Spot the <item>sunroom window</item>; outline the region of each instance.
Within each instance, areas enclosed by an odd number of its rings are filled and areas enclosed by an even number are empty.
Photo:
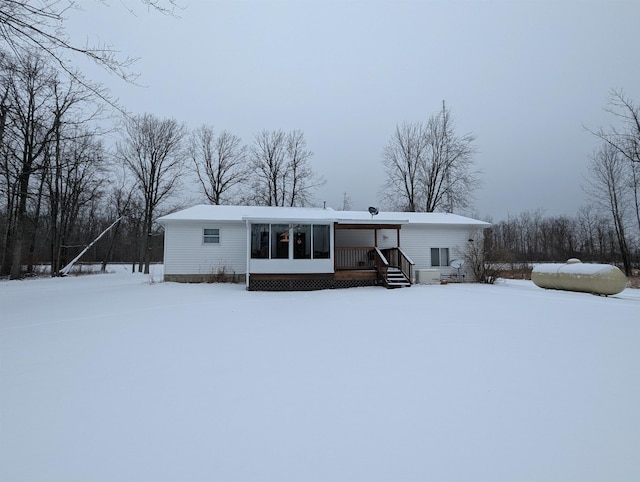
[[[297,225],[293,230],[294,243],[293,248],[294,259],[311,259],[311,244],[312,240],[311,233],[311,225]]]
[[[330,229],[329,225],[313,225],[313,259],[330,259]]]
[[[287,259],[289,256],[289,243],[290,239],[289,224],[271,224],[271,259]]]
[[[253,224],[251,227],[251,257],[255,259],[269,259],[269,248],[270,224]]]
[[[251,259],[330,259],[330,225],[294,224],[265,224],[251,224]]]

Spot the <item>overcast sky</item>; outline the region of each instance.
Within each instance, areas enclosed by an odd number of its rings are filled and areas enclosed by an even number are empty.
[[[248,144],[259,130],[302,130],[313,153],[313,169],[326,178],[327,184],[317,192],[316,202],[339,208],[346,191],[355,210],[379,204],[379,191],[385,177],[380,155],[398,123],[425,121],[445,103],[454,112],[458,132],[477,135],[477,168],[482,171],[483,187],[475,193],[473,214],[496,221],[529,210],[541,209],[546,215],[573,214],[588,201],[581,188],[588,158],[597,142],[583,127],[607,126],[613,119],[603,111],[610,89],[620,88],[640,103],[640,1],[442,1],[230,1],[180,0],[185,8],[177,12],[178,18],[147,12],[137,0],[125,0],[135,13],[131,15],[119,0],[105,6],[93,1],[84,12],[73,13],[69,23],[74,38],[108,41],[125,54],[140,58],[136,66],[142,88],[94,72],[129,111],[175,118],[193,128],[205,123],[240,136]]]

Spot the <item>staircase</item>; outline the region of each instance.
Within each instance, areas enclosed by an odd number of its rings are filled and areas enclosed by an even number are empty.
[[[386,287],[390,289],[395,288],[407,287],[411,286],[411,282],[399,268],[395,267],[389,266],[386,271],[386,275],[384,278],[384,283]]]

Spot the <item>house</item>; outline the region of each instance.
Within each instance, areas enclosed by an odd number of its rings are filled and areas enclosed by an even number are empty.
[[[468,245],[489,223],[449,213],[430,213],[338,211],[328,208],[198,205],[163,217],[158,220],[165,228],[164,261],[164,277],[165,281],[194,282],[225,280],[245,281],[248,290],[305,290],[373,285],[379,284],[389,287],[408,286],[415,282],[438,281],[442,278],[457,277],[471,279],[462,261]]]

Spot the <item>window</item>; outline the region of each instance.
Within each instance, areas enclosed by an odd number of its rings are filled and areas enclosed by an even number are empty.
[[[203,231],[203,244],[220,244],[220,229],[216,228],[215,229],[211,228],[205,228]]]
[[[293,247],[294,253],[294,259],[311,259],[311,232],[312,225],[296,225],[293,231],[294,243]]]
[[[449,248],[431,248],[431,267],[444,267],[449,266]]]
[[[251,258],[256,259],[330,259],[330,225],[294,224],[265,224],[251,224]]]
[[[288,224],[271,224],[271,259],[289,259],[289,241],[290,233]]]
[[[255,259],[269,259],[269,242],[270,224],[253,224],[251,227],[251,257]]]
[[[313,259],[330,259],[330,225],[313,225]]]

